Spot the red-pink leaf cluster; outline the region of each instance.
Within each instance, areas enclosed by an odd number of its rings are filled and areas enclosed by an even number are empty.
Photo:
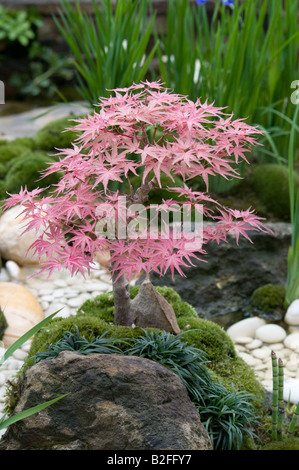
[[[79,134],[71,149],[58,149],[57,160],[43,172],[43,176],[59,171],[61,175],[60,181],[43,195],[40,188],[30,192],[25,188],[5,201],[5,209],[17,204],[22,204],[27,224],[25,230],[36,230],[37,237],[31,248],[43,259],[44,270],[67,268],[73,273],[84,273],[91,268],[95,253],[107,249],[111,254],[112,274],[119,275],[126,273],[127,277],[144,271],[148,273],[155,271],[162,275],[168,270],[184,275],[183,268],[192,265],[192,260],[205,254],[204,245],[212,241],[221,242],[230,231],[235,233],[237,243],[240,235],[248,237],[248,230],[266,230],[261,221],[251,210],[238,211],[223,207],[208,195],[209,176],[218,175],[226,178],[239,177],[235,164],[245,159],[252,145],[257,145],[256,136],[260,132],[243,121],[227,114],[220,108],[199,99],[195,102],[166,89],[158,82],[145,82],[123,89],[113,90],[110,97],[100,99],[96,111],[86,117],[77,120],[72,130]],[[175,204],[188,206],[193,210],[200,205],[203,214],[215,222],[204,227],[201,248],[192,250],[186,248],[186,237],[165,236],[162,226],[153,239],[146,224],[140,237],[109,237],[99,234],[98,225],[103,216],[99,216],[99,207],[105,204],[106,211],[105,216],[127,225],[134,220],[134,215],[125,215],[125,211],[119,209],[119,198],[124,194],[113,186],[127,183],[126,203],[150,207],[149,193],[162,186],[166,176],[171,184],[167,189],[173,192],[174,197],[163,201],[156,213]],[[187,183],[195,178],[204,180],[206,192],[193,191]],[[139,188],[132,188],[131,179],[140,176]],[[177,177],[181,179],[182,185],[176,186]]]

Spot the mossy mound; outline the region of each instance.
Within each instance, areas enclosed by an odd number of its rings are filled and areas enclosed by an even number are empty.
[[[72,143],[76,139],[77,135],[76,133],[68,130],[65,130],[75,125],[71,117],[56,120],[49,123],[37,132],[34,137],[34,141],[36,146],[39,150],[51,151],[54,149],[62,149],[72,147]]]
[[[269,284],[260,287],[256,289],[253,293],[251,297],[251,303],[254,307],[263,312],[267,313],[271,313],[277,310],[284,308],[284,303],[286,292],[285,286]]]
[[[6,144],[0,145],[0,163],[5,164],[11,160],[25,155],[29,153],[30,152],[30,148],[21,144],[16,143],[13,141],[11,142]]]
[[[260,164],[253,167],[249,182],[252,188],[256,193],[261,202],[265,205],[266,209],[281,220],[290,221],[289,183],[288,166],[276,164]],[[294,178],[295,192],[299,187],[299,177],[298,173],[295,173]]]
[[[236,354],[233,342],[223,329],[213,322],[199,318],[190,304],[181,301],[180,297],[173,289],[166,287],[155,287],[173,307],[177,317],[178,323],[182,331],[182,338],[186,343],[206,352],[209,359],[208,367],[215,380],[222,383],[230,389],[233,382],[236,390],[245,390],[257,396],[261,396],[262,390],[251,369]],[[114,303],[113,292],[100,295],[93,299],[86,301],[78,310],[74,317],[52,319],[49,323],[34,336],[29,353],[29,358],[40,352],[46,351],[49,346],[61,339],[62,335],[77,325],[80,335],[91,341],[105,332],[107,338],[136,338],[143,334],[144,329],[119,326],[113,325]],[[131,298],[135,297],[139,290],[139,286],[133,286],[131,290]],[[27,366],[31,365],[29,360]],[[154,329],[146,329],[150,331]]]
[[[1,179],[5,178],[6,174],[6,166],[2,163],[0,163],[0,179]]]
[[[6,194],[7,188],[7,186],[5,181],[4,180],[0,180],[0,207],[1,205],[1,201],[2,201],[8,197],[7,192]],[[0,210],[0,216],[2,211],[1,212],[1,207]]]
[[[22,157],[16,159],[10,166],[5,179],[7,190],[10,193],[18,193],[21,187],[27,186],[29,192],[37,187],[47,187],[47,186],[58,182],[58,174],[53,174],[41,179],[41,171],[45,169],[53,160],[48,156],[46,152],[32,151],[31,153]]]
[[[35,150],[36,148],[36,146],[35,141],[33,137],[20,137],[13,140],[13,142],[14,145],[20,145],[28,148],[31,150]]]

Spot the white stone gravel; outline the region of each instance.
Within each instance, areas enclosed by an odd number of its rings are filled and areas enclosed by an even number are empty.
[[[2,268],[0,271],[0,281],[5,282],[9,281],[21,284],[33,293],[43,308],[45,317],[62,308],[56,317],[68,317],[76,314],[78,308],[82,305],[84,301],[102,293],[112,291],[112,284],[109,275],[106,270],[96,264],[97,270],[92,272],[90,276],[85,279],[80,275],[76,276],[72,278],[68,271],[59,272],[55,274],[48,280],[46,273],[34,277],[30,277],[38,268],[29,268],[17,269],[14,262],[9,262],[9,270]],[[16,350],[0,367],[0,416],[3,416],[3,408],[5,397],[7,381],[13,379],[19,371],[28,355],[31,341],[27,341],[22,347]],[[4,355],[5,349],[0,341],[0,358]],[[5,430],[0,431],[0,436],[4,434]]]
[[[277,325],[267,324],[261,319],[253,318],[239,321],[227,330],[234,342],[237,353],[255,372],[256,376],[266,390],[273,392],[271,351],[275,352],[278,359],[282,360],[284,367],[284,385],[291,403],[297,403],[299,400],[299,326],[295,327],[288,327],[286,330]],[[245,336],[246,329],[248,336]],[[293,328],[288,332],[288,328]],[[256,328],[252,329],[253,324]]]

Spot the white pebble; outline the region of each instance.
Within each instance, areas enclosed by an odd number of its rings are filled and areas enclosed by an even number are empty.
[[[17,263],[11,260],[7,261],[5,266],[8,273],[11,278],[15,279],[19,279],[20,273],[21,272],[20,268]]]
[[[287,334],[285,330],[281,326],[274,324],[266,324],[264,325],[259,327],[256,331],[256,338],[266,343],[275,343],[280,342],[284,340]]]
[[[299,325],[299,299],[295,299],[297,300],[292,301],[288,308],[284,317],[284,320],[287,324],[292,325]]]
[[[53,282],[53,284],[57,287],[66,287],[68,285],[66,281],[63,279],[55,279]]]
[[[299,380],[294,378],[289,378],[284,381],[284,400],[287,401],[290,399],[290,403],[296,404],[299,400]]]
[[[1,386],[0,389],[0,402],[4,402],[6,399],[6,388],[5,386]]]
[[[247,336],[243,336],[239,337],[236,337],[234,340],[235,343],[240,344],[246,344],[251,342],[252,340],[252,338]]]
[[[48,288],[43,288],[39,290],[39,296],[47,296],[52,294],[53,293],[53,289],[46,287]]]
[[[269,379],[265,379],[261,382],[263,386],[267,391],[272,392],[273,388],[273,382]]]
[[[16,359],[20,361],[24,361],[26,359],[27,355],[26,351],[25,351],[21,349],[18,349],[14,351],[12,356]]]
[[[49,306],[49,302],[47,301],[42,300],[41,302],[41,306],[43,310],[47,310]]]
[[[265,324],[264,320],[258,317],[252,317],[245,319],[238,322],[234,324],[227,329],[227,333],[233,340],[237,337],[247,336],[253,338],[255,337],[255,333],[257,328]]]
[[[269,347],[265,346],[262,347],[257,349],[255,349],[252,351],[252,355],[256,358],[263,360],[270,357],[271,355],[271,350]]]
[[[0,271],[0,282],[6,282],[10,280],[10,278],[5,268],[1,268]]]
[[[45,317],[47,317],[52,314],[60,310],[54,317],[54,318],[63,317],[65,318],[69,313],[69,309],[68,308],[65,304],[61,303],[54,303],[49,306],[45,313]]]
[[[17,360],[12,357],[9,357],[5,363],[5,366],[7,370],[18,370],[21,366],[22,368],[22,361]]]
[[[41,297],[41,301],[44,302],[48,302],[48,303],[53,301],[53,296],[51,295],[44,295]]]
[[[255,359],[252,355],[245,353],[241,352],[239,355],[244,361],[245,362],[251,367],[254,367],[260,363],[260,362],[256,357]]]
[[[271,344],[271,348],[273,351],[277,351],[281,352],[279,351],[283,350],[284,346],[283,343],[279,342],[281,343],[273,343]]]
[[[284,345],[288,348],[295,350],[298,346],[299,348],[299,332],[297,333],[293,333],[287,336],[284,341]]]
[[[0,373],[0,386],[4,385],[6,383],[6,379],[5,374],[4,375],[1,371]]]
[[[256,349],[262,346],[262,344],[263,344],[261,340],[257,339],[252,340],[251,338],[251,342],[247,344],[246,343],[246,348],[250,350],[255,349]]]
[[[100,282],[94,282],[92,283],[88,283],[86,287],[86,290],[89,292],[95,292],[93,291],[99,292],[99,294],[106,291],[111,287],[106,284],[108,283]]]
[[[297,371],[298,369],[298,363],[294,361],[291,361],[286,364],[286,368],[290,371]]]

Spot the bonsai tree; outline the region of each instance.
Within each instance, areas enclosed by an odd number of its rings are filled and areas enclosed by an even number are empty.
[[[85,275],[95,268],[94,258],[97,252],[109,252],[115,304],[115,324],[131,325],[130,310],[129,279],[134,275],[155,271],[163,276],[167,270],[184,275],[182,267],[191,266],[194,259],[204,260],[205,246],[208,242],[225,240],[228,232],[234,231],[237,243],[240,235],[249,238],[247,230],[267,230],[251,209],[240,211],[224,207],[208,195],[209,175],[220,175],[225,178],[240,177],[235,166],[244,159],[251,146],[257,144],[254,135],[261,132],[243,121],[225,113],[223,109],[199,100],[193,102],[164,88],[160,82],[144,82],[122,89],[114,89],[109,98],[101,98],[95,111],[86,117],[77,120],[71,131],[78,133],[72,148],[58,149],[57,160],[43,171],[42,177],[58,172],[60,176],[59,182],[50,188],[28,191],[26,187],[6,200],[5,209],[21,203],[26,223],[25,230],[36,230],[36,239],[31,247],[39,256],[43,272],[67,268],[74,274],[79,272]],[[162,199],[160,204],[151,205],[150,192],[165,188],[173,197]],[[205,185],[202,192],[193,190],[189,182],[200,177]],[[203,226],[202,219],[208,216],[214,223]],[[192,216],[195,217],[194,230],[190,230]],[[171,212],[172,223],[165,216]],[[183,209],[184,221],[178,217]]]

